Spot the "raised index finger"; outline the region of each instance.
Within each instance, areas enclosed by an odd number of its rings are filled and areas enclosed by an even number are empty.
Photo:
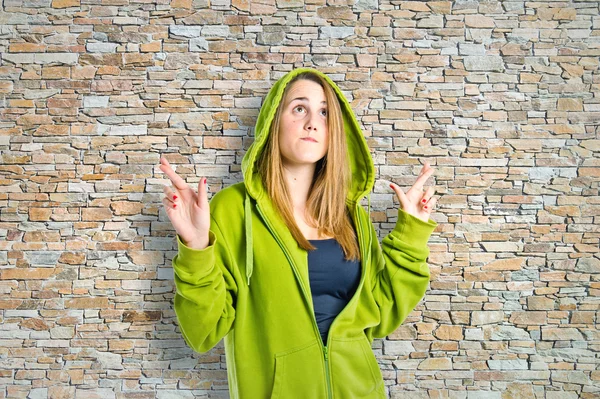
[[[186,182],[178,175],[177,175],[168,162],[165,158],[161,157],[160,162],[161,164],[159,168],[167,175],[177,189],[180,190],[186,189],[188,186]]]

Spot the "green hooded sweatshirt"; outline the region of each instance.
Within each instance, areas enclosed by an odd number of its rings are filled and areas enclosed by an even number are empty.
[[[209,351],[224,337],[230,398],[255,399],[267,398],[304,399],[321,399],[386,398],[386,391],[381,372],[371,346],[373,339],[387,336],[396,329],[424,296],[430,275],[426,259],[429,253],[427,240],[437,224],[433,221],[424,222],[399,209],[395,229],[380,243],[367,211],[359,203],[374,187],[375,171],[368,147],[349,104],[337,85],[322,72],[304,68],[291,71],[276,82],[266,97],[256,123],[255,140],[243,158],[242,167],[244,182],[232,185],[215,194],[210,203],[211,218],[210,243],[205,250],[187,248],[177,235],[178,253],[173,260],[176,287],[175,310],[184,339],[193,350],[201,353]],[[286,86],[291,79],[304,71],[312,71],[325,78],[334,89],[339,99],[344,122],[352,174],[352,182],[346,202],[358,237],[361,256],[361,279],[354,296],[331,324],[326,347],[322,341],[315,318],[308,274],[307,251],[300,248],[270,200],[254,165],[265,146],[273,118]]]

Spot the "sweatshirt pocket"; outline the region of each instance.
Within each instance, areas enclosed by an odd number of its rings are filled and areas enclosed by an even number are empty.
[[[316,399],[325,397],[325,375],[322,363],[323,354],[317,341],[312,342],[280,353],[275,354],[275,374],[271,399],[310,398]]]
[[[354,338],[331,340],[330,349],[330,354],[334,397],[345,398],[379,398],[386,397],[384,383],[380,369],[369,342],[365,335]]]

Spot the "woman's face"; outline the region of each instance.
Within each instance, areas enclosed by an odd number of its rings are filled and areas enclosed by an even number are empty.
[[[300,79],[291,85],[284,100],[284,106],[281,117],[280,124],[279,145],[284,166],[299,166],[305,164],[314,164],[326,155],[328,147],[327,106],[325,94],[321,85],[313,81]]]

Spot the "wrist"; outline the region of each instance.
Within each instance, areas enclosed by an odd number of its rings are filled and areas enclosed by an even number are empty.
[[[202,250],[209,246],[209,238],[207,237],[204,239],[199,239],[187,241],[181,239],[182,243],[187,247],[194,250]]]

